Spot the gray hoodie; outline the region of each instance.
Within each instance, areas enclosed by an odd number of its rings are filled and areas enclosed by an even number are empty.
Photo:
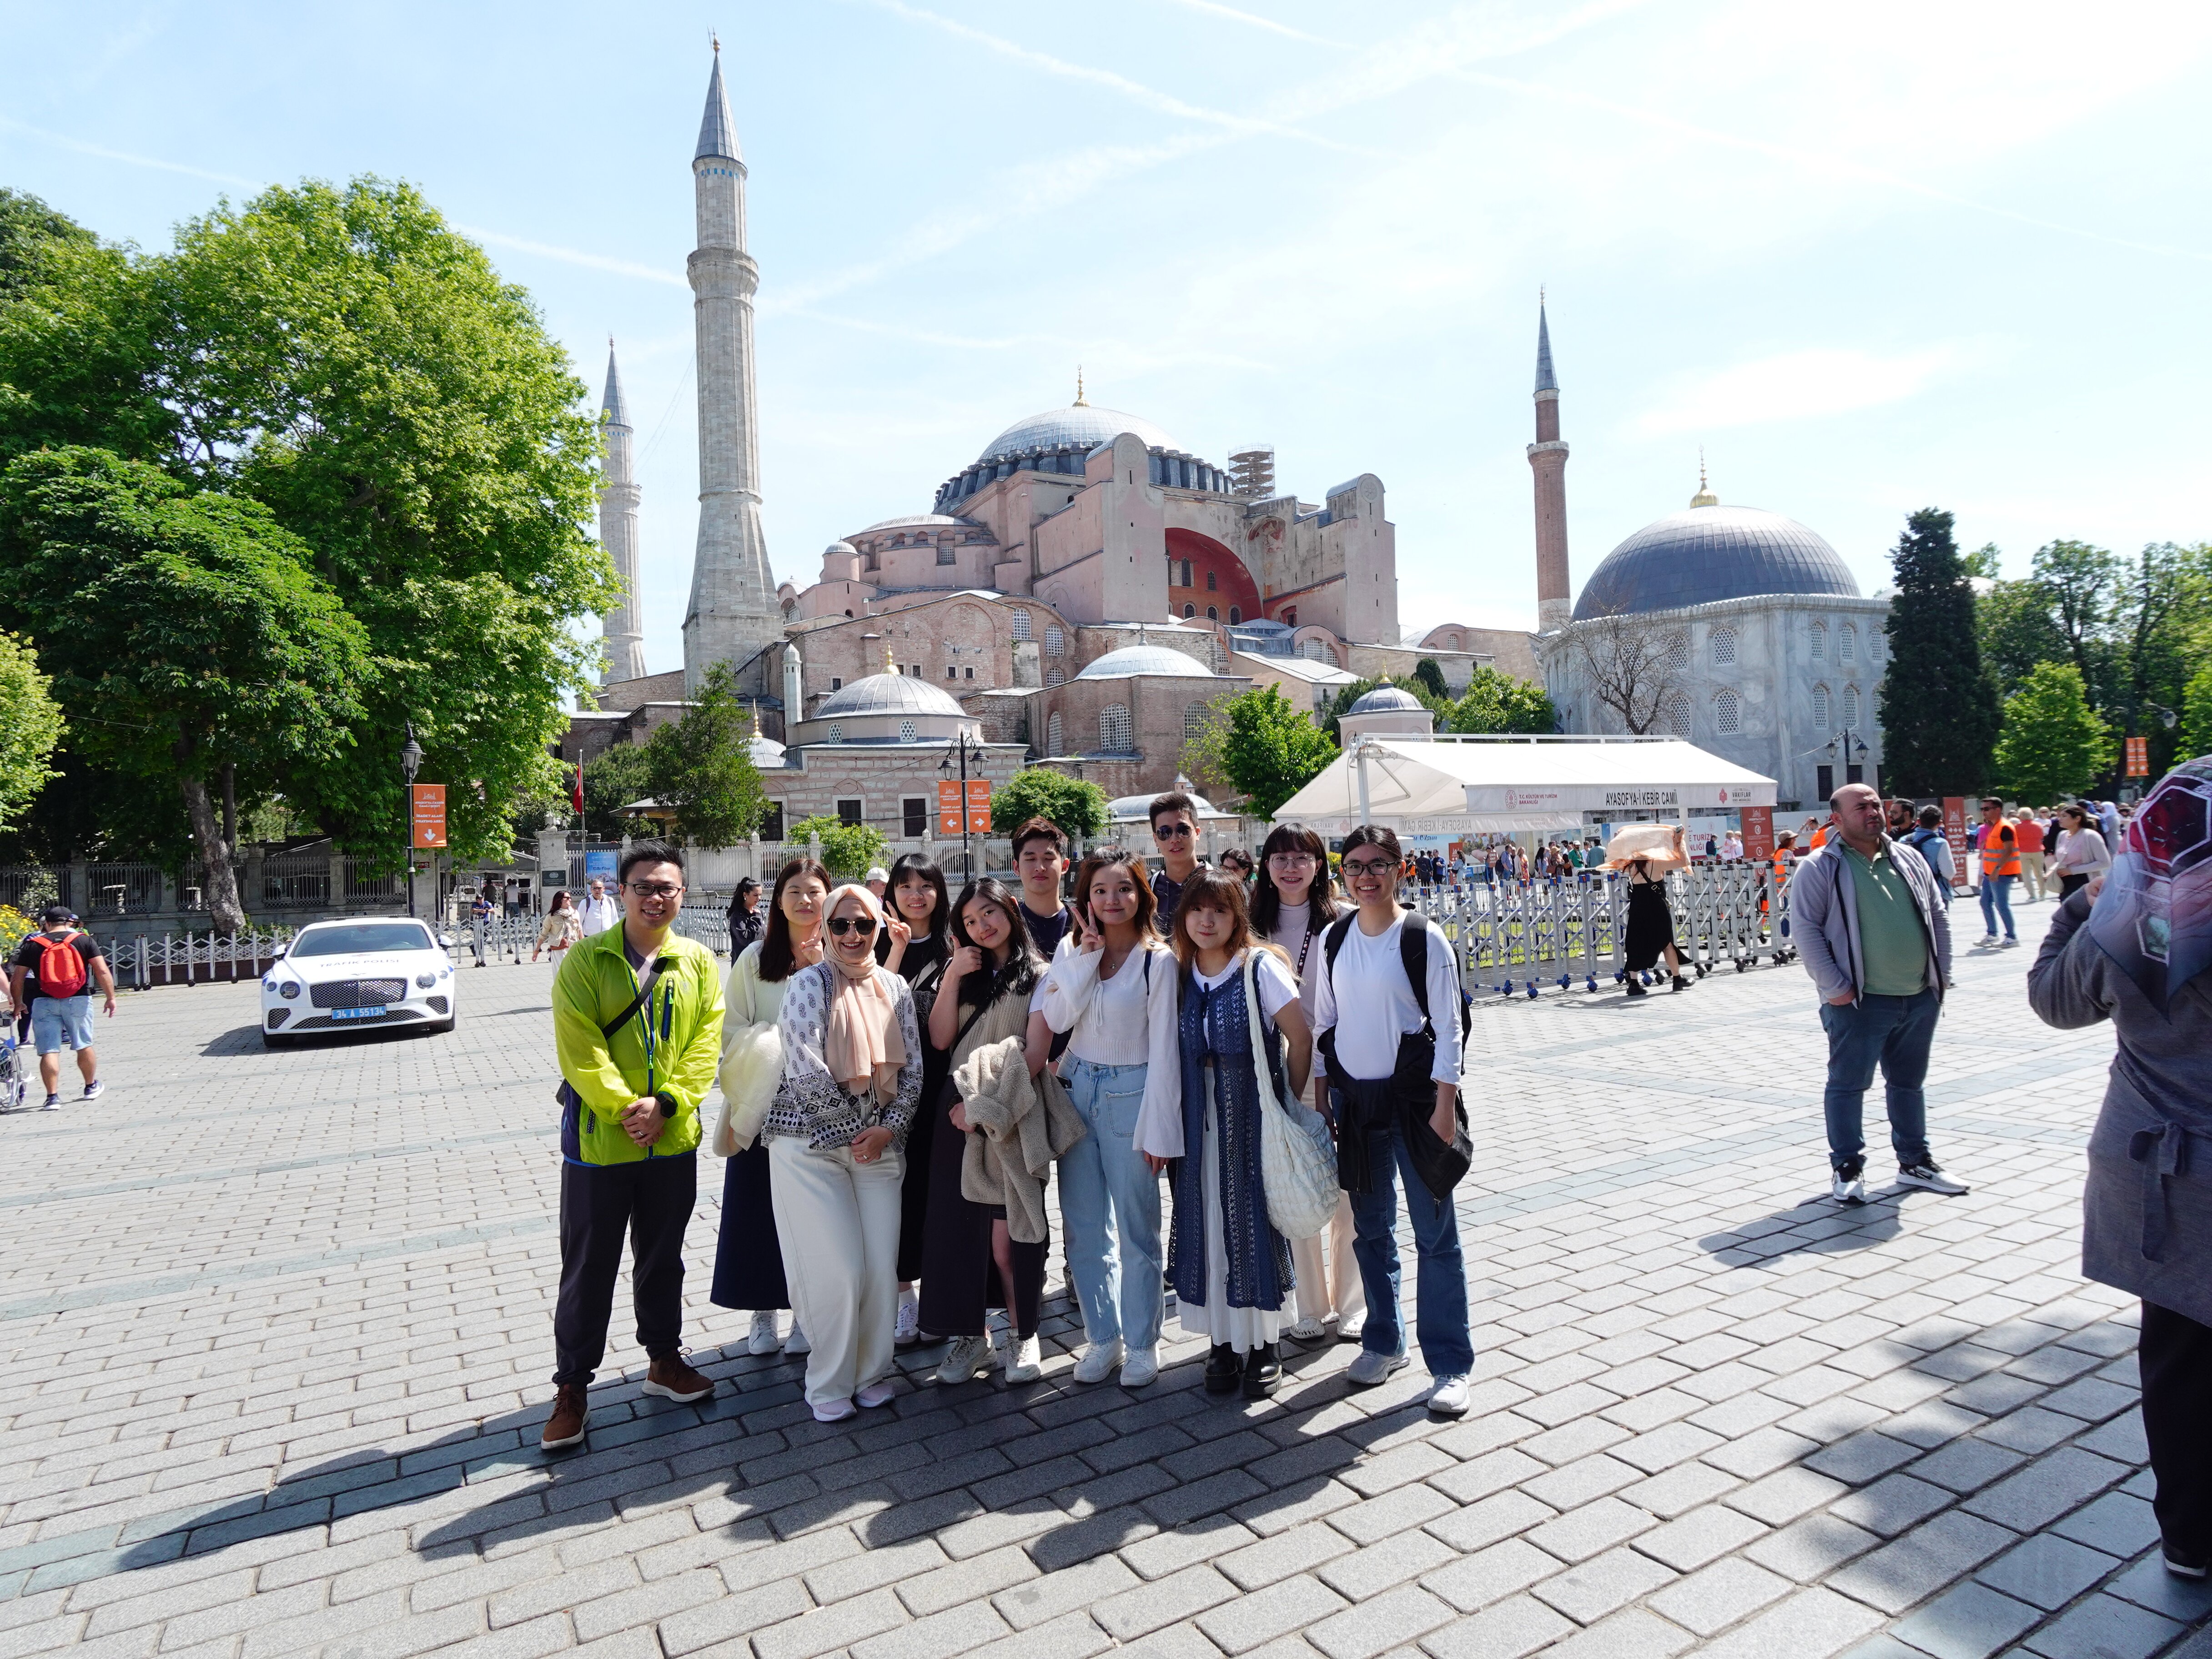
[[[1786,888],[1792,937],[1824,1002],[1848,992],[1855,1003],[1863,994],[1863,969],[1853,874],[1839,835],[1832,835],[1827,843],[1795,867]],[[1951,939],[1946,905],[1926,860],[1913,850],[1883,836],[1896,868],[1904,875],[1919,911],[1928,945],[1929,983],[1941,998],[1951,981]]]

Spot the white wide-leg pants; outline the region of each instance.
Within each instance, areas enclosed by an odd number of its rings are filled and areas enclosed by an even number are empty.
[[[890,1151],[875,1163],[860,1164],[848,1147],[814,1152],[795,1137],[774,1136],[768,1142],[776,1228],[794,1315],[811,1341],[805,1393],[811,1406],[845,1401],[887,1374],[892,1364],[897,1297],[896,1273],[901,1215],[903,1157]]]

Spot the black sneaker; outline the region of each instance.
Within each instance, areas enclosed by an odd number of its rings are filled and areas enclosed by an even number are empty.
[[[1211,1347],[1204,1374],[1205,1388],[1209,1394],[1226,1394],[1237,1390],[1243,1378],[1243,1368],[1229,1344],[1215,1344]]]
[[[2208,1562],[2202,1559],[2193,1559],[2179,1555],[2169,1546],[2163,1552],[2164,1564],[2168,1572],[2173,1576],[2193,1580],[2205,1580],[2208,1576]]]
[[[1647,996],[1650,994],[1637,976],[1632,975],[1626,981],[1626,988],[1627,995],[1632,998],[1639,998]]]

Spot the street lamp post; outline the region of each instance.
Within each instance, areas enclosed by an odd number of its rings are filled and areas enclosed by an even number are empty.
[[[1863,769],[1862,763],[1869,748],[1862,738],[1855,738],[1851,727],[1846,726],[1832,736],[1826,748],[1833,762],[1840,749],[1844,774],[1843,782],[1860,781],[1850,775],[1855,766]]]
[[[963,727],[954,734],[951,750],[940,761],[939,772],[950,772],[957,762],[959,782],[959,801],[964,880],[975,879],[971,845],[972,838],[967,788],[971,756],[980,775],[984,756],[980,745],[973,745],[969,732]]]
[[[405,831],[404,867],[408,915],[411,919],[416,914],[413,859],[413,825],[414,815],[412,791],[424,754],[414,735],[410,720],[406,726],[406,741],[400,755],[401,766],[407,787],[404,815]]]

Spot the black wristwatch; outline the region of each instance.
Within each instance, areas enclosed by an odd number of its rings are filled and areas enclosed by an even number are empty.
[[[672,1121],[678,1114],[678,1103],[665,1092],[657,1091],[652,1097],[656,1101],[665,1118]]]

